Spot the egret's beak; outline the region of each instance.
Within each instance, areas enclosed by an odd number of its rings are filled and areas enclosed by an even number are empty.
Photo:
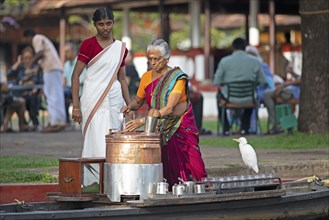
[[[234,141],[239,142],[239,139],[231,139]]]

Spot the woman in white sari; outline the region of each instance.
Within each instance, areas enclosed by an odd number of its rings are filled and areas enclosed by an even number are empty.
[[[130,103],[128,88],[125,76],[125,58],[127,54],[127,50],[124,43],[113,38],[112,33],[114,22],[114,16],[112,12],[109,8],[104,7],[96,10],[93,16],[93,21],[97,31],[96,35],[83,41],[78,54],[78,59],[73,72],[72,79],[72,95],[73,103],[72,118],[75,122],[82,123],[82,132],[84,140],[82,157],[106,157],[106,151],[105,135],[107,134],[109,129],[121,129],[122,123],[119,118],[120,110],[124,103]],[[83,86],[83,92],[79,100],[79,77],[85,67],[87,71]]]

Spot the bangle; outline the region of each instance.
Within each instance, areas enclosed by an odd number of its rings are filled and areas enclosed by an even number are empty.
[[[73,111],[80,111],[80,109],[78,108],[73,108]]]

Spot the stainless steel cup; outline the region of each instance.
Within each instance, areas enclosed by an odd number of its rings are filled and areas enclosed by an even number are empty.
[[[147,116],[145,122],[145,132],[148,134],[155,133],[158,120],[158,117]]]
[[[154,194],[153,195],[157,193],[157,183],[151,182],[153,183],[149,183],[148,193],[150,194]]]
[[[168,190],[168,186],[169,184],[165,182],[159,182],[158,181],[157,186],[156,194],[167,194]]]
[[[195,184],[194,187],[194,193],[205,193],[205,184]]]
[[[188,182],[184,182],[184,183],[186,187],[186,193],[191,194],[194,192],[194,185],[195,185],[194,181],[186,181]]]

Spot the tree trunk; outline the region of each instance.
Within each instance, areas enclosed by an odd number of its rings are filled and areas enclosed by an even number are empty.
[[[300,111],[298,121],[298,130],[307,133],[320,133],[329,131],[329,0],[300,0],[301,27],[302,37],[302,54],[303,58],[302,63],[302,78],[300,104]]]

